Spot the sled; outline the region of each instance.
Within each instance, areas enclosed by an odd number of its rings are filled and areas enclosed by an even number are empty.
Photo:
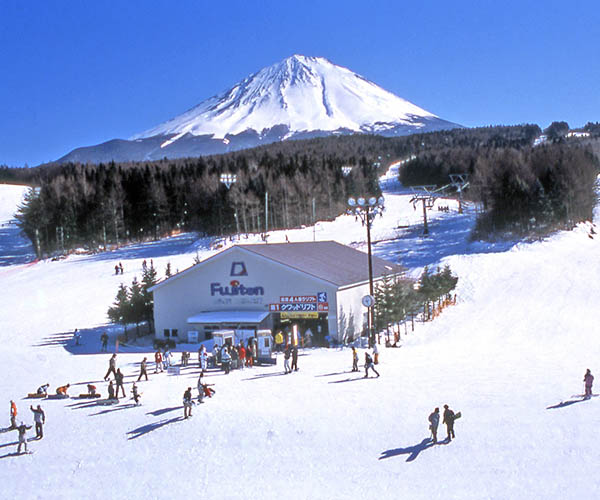
[[[47,399],[67,399],[71,396],[66,395],[56,394],[52,394],[47,396]]]
[[[29,393],[27,397],[27,398],[31,398],[42,399],[47,397],[47,394],[41,393],[43,394],[33,393]]]
[[[83,394],[81,394],[76,398],[83,399],[92,399],[99,398],[102,396],[98,393],[93,395],[86,393]]]
[[[109,405],[118,404],[119,402],[120,401],[116,398],[112,398],[114,399],[102,399],[97,401],[97,404],[100,405]]]

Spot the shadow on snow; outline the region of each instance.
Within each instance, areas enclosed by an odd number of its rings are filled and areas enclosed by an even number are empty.
[[[174,417],[170,419],[166,420],[162,420],[154,423],[144,425],[137,428],[131,431],[128,431],[127,434],[129,435],[128,439],[130,440],[138,438],[148,433],[175,422],[184,420],[183,415],[178,417]]]

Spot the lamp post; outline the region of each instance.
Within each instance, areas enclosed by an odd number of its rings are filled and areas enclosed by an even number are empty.
[[[373,197],[366,199],[363,197],[356,198],[350,197],[347,203],[347,213],[352,214],[359,218],[364,226],[366,226],[367,230],[368,260],[369,286],[369,294],[372,298],[374,294],[373,279],[372,255],[371,242],[371,228],[373,221],[377,215],[382,215],[384,208],[384,197],[377,198]],[[374,323],[373,319],[373,302],[370,300],[366,302],[372,304],[368,308],[368,327],[369,339],[371,346],[375,341],[373,327]]]
[[[224,173],[220,175],[220,182],[225,185],[229,192],[230,187],[237,182],[237,175],[229,173]],[[237,212],[237,209],[234,208],[234,216],[236,224],[236,232],[239,237],[239,228],[239,224]]]

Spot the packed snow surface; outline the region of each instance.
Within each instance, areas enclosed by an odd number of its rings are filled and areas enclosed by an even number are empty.
[[[459,277],[457,305],[446,308],[438,318],[402,333],[402,348],[381,348],[380,378],[362,378],[363,372],[351,373],[350,349],[304,349],[299,358],[299,371],[284,376],[281,358],[276,366],[208,373],[207,382],[215,384],[216,396],[193,408],[193,418],[183,421],[182,396],[187,386],[195,389],[198,372],[196,359],[177,376],[150,371],[150,380],[140,382],[141,407],[126,397],[112,407],[76,399],[40,401],[47,417],[44,439],[30,441],[31,455],[16,456],[17,432],[0,432],[0,476],[3,498],[141,498],[432,499],[572,499],[595,498],[599,490],[600,398],[581,400],[583,372],[600,373],[600,339],[596,333],[600,321],[599,238],[590,222],[534,243],[501,244],[467,243],[467,236],[475,218],[472,209],[459,216],[452,200],[437,200],[451,212],[430,211],[432,236],[421,238],[419,212],[408,203],[410,196],[389,176],[382,179],[387,210],[374,224],[374,254],[404,264],[414,276],[426,265],[448,264]],[[0,268],[0,335],[4,373],[0,385],[5,411],[1,427],[9,426],[9,399],[16,401],[20,420],[33,423],[27,394],[46,381],[53,391],[59,385],[71,383],[70,395],[82,393],[91,381],[106,395],[105,375],[110,354],[100,352],[100,334],[109,331],[111,352],[118,329],[107,325],[106,311],[120,285],[140,276],[142,259],[152,259],[162,276],[167,262],[180,271],[192,264],[196,251],[202,259],[214,252],[206,241],[183,235],[159,242],[135,245],[104,254],[72,256],[60,261],[34,261],[30,250],[28,263],[4,262]],[[364,249],[365,229],[349,215],[300,230],[270,233],[269,241],[332,239]],[[456,440],[431,445],[426,416],[444,403],[463,414],[455,426]],[[134,344],[118,350],[117,365],[125,372],[128,397],[144,356],[152,357],[150,348]],[[12,211],[16,199],[4,194],[13,187],[0,186],[1,214]],[[76,347],[71,335],[76,327],[82,332],[82,345]],[[114,276],[114,264],[122,261],[126,274]]]
[[[133,137],[135,139],[162,135],[179,134],[178,138],[187,133],[194,135],[212,134],[219,139],[229,134],[237,134],[250,129],[259,132],[277,125],[285,125],[293,132],[318,130],[327,131],[346,129],[359,132],[382,130],[401,124],[412,124],[415,118],[438,118],[431,113],[389,92],[346,68],[338,66],[323,58],[295,55],[255,73],[222,94],[209,98],[190,110],[166,122]]]

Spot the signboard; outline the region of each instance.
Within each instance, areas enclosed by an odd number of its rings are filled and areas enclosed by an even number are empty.
[[[329,307],[328,303],[319,303],[317,304],[318,308],[318,311],[323,312],[325,312],[329,311]]]
[[[269,304],[269,311],[272,312],[279,312],[280,310],[280,304]]]
[[[364,306],[368,308],[372,307],[374,304],[374,300],[373,296],[369,295],[364,295],[361,301]]]
[[[281,319],[318,319],[318,312],[281,312]]]
[[[316,302],[312,303],[282,303],[279,310],[288,312],[291,311],[317,311],[317,306]]]
[[[311,296],[304,295],[300,296],[280,296],[280,301],[282,304],[285,303],[312,303],[317,302],[317,297],[315,296]]]

